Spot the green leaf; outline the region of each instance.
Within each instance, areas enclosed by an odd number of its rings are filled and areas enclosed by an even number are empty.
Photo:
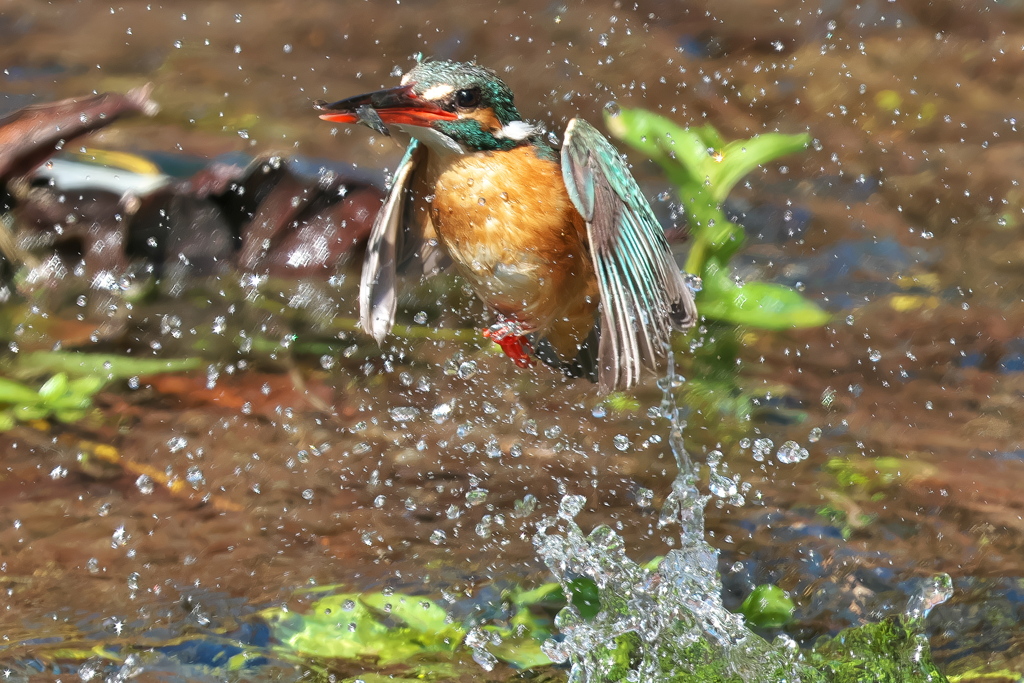
[[[432,654],[450,653],[462,640],[464,633],[460,627],[444,623],[443,609],[425,598],[400,594],[385,595],[380,593],[361,594],[347,593],[325,597],[313,603],[308,613],[300,614],[277,608],[266,610],[262,613],[277,639],[303,656],[349,659],[372,658],[383,664],[406,661],[414,657]]]
[[[72,423],[82,419],[86,416],[87,412],[85,410],[75,409],[59,409],[54,412],[54,417],[61,422],[68,423]]]
[[[622,413],[637,412],[640,408],[640,402],[634,397],[623,392],[611,392],[605,399],[605,403],[613,412]]]
[[[705,165],[709,158],[708,148],[697,134],[678,125],[666,118],[642,109],[622,109],[615,115],[605,113],[605,123],[611,133],[632,147],[645,154],[661,166],[675,185],[688,188],[691,193],[705,183],[707,169]]]
[[[700,312],[707,318],[771,330],[820,326],[828,322],[831,315],[792,288],[774,283],[754,282],[738,285],[724,274],[725,268],[709,277],[706,273],[704,279],[704,295],[700,301]]]
[[[68,388],[68,392],[73,395],[81,397],[91,397],[99,391],[103,386],[105,382],[102,378],[93,376],[85,376],[70,381]]]
[[[426,598],[411,596],[395,593],[388,595],[381,593],[370,593],[362,596],[361,601],[366,607],[376,612],[383,617],[388,617],[400,620],[411,629],[426,633],[439,633],[451,629],[448,619],[447,611],[436,603]]]
[[[568,587],[572,594],[572,604],[579,612],[583,618],[589,620],[594,618],[601,609],[600,592],[595,582],[587,577],[579,577],[568,581]]]
[[[11,429],[15,426],[16,422],[14,417],[10,410],[0,410],[0,432],[7,431]]]
[[[6,378],[0,377],[0,403],[9,404],[28,404],[40,402],[40,397],[38,392],[25,384],[12,380]]]
[[[709,174],[713,194],[718,202],[723,202],[735,185],[741,178],[757,167],[780,157],[804,150],[811,140],[809,134],[790,135],[775,133],[767,133],[749,139],[730,142],[720,149],[721,155]]]
[[[66,374],[62,372],[58,372],[51,377],[42,385],[38,391],[39,396],[46,402],[49,403],[60,397],[64,396],[67,392],[68,386],[68,378]]]
[[[553,602],[557,603],[562,607],[565,603],[565,598],[559,583],[550,582],[533,589],[526,591],[515,590],[510,593],[509,600],[518,607],[522,607],[544,602]]]
[[[540,650],[543,639],[549,635],[546,629],[538,628],[535,623],[520,632],[515,629],[502,628],[489,625],[482,627],[487,631],[497,633],[500,637],[500,641],[496,644],[490,644],[487,649],[496,657],[509,664],[521,668],[550,665],[552,660]]]
[[[135,358],[118,355],[39,351],[18,356],[17,367],[19,371],[30,373],[52,373],[63,372],[76,377],[84,376],[98,378],[107,381],[115,379],[124,379],[140,375],[148,375],[169,372],[181,372],[199,368],[203,361],[199,358],[166,359],[144,358]]]
[[[742,604],[740,611],[749,622],[758,627],[765,628],[777,628],[783,626],[791,621],[795,607],[794,603],[782,589],[777,586],[769,584],[762,584],[755,588]]]
[[[12,408],[11,410],[15,417],[21,422],[46,418],[50,411],[46,408],[42,406],[29,404],[30,405],[19,405]]]

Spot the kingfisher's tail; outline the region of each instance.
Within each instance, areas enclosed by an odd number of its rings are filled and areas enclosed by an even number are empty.
[[[547,365],[563,372],[566,376],[574,378],[585,378],[594,383],[598,380],[599,325],[595,325],[581,346],[576,356],[569,362],[561,360],[549,341],[545,338],[532,340],[537,358]]]

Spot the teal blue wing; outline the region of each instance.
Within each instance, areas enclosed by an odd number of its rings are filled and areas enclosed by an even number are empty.
[[[683,330],[694,324],[697,314],[691,291],[685,283],[660,225],[632,175],[614,147],[594,128],[581,118],[569,122],[561,152],[563,177],[571,200],[586,222],[590,248],[597,276],[601,300],[601,335],[598,352],[598,376],[602,390],[631,387],[638,382],[643,366],[656,367],[658,359],[663,358],[673,329]]]
[[[398,271],[406,269],[411,262],[417,261],[426,272],[440,266],[443,254],[437,247],[427,211],[416,211],[412,189],[417,171],[424,169],[427,150],[413,139],[399,164],[384,202],[375,220],[367,244],[361,276],[359,298],[361,327],[381,344],[394,323],[397,300]]]

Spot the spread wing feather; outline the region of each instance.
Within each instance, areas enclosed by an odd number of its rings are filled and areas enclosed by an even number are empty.
[[[415,198],[411,190],[417,170],[423,167],[426,150],[414,139],[407,149],[397,169],[391,186],[373,225],[368,241],[361,275],[359,297],[361,327],[381,344],[394,323],[397,300],[396,288],[398,271],[417,259],[426,272],[441,265],[444,255],[428,237],[435,235],[427,212],[414,212],[413,205]]]
[[[673,329],[683,330],[693,325],[697,314],[692,295],[675,262],[663,231],[636,182],[614,148],[595,128],[582,119],[575,119],[568,125],[561,153],[563,176],[571,200],[586,222],[590,248],[596,271],[601,299],[602,331],[598,352],[601,390],[631,387],[639,381],[643,366],[655,367],[669,341]]]

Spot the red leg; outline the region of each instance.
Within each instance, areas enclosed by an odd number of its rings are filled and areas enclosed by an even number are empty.
[[[521,324],[513,320],[503,319],[486,329],[481,332],[483,336],[490,339],[499,345],[504,353],[520,368],[530,367],[534,363],[530,355],[533,351],[532,345],[524,334]]]

